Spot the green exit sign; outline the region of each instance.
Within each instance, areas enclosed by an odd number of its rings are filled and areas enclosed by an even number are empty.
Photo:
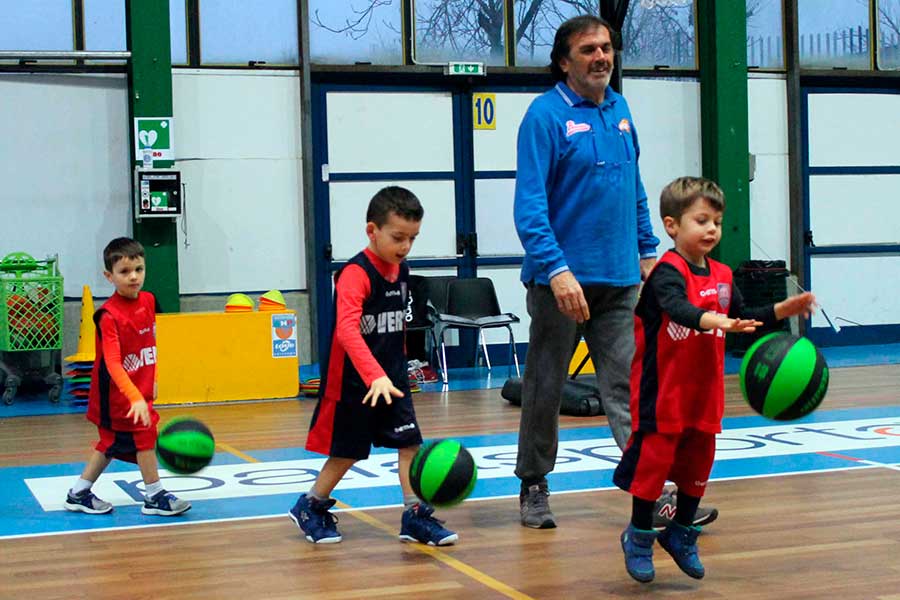
[[[476,76],[481,76],[485,75],[485,70],[484,63],[476,62],[450,62],[448,66],[447,73],[449,75]]]

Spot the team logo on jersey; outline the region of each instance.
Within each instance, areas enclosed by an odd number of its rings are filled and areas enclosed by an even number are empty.
[[[729,306],[731,297],[731,288],[730,284],[724,283],[717,283],[718,301],[719,305],[723,310],[727,310]]]
[[[667,327],[667,332],[673,341],[681,341],[687,339],[690,335],[692,330],[689,328],[674,322],[675,321],[670,321]]]
[[[576,123],[572,120],[568,120],[566,123],[566,137],[570,137],[577,133],[591,131],[591,126],[587,123]]]
[[[367,335],[371,333],[376,330],[377,325],[376,316],[367,314],[361,317],[360,322],[360,330],[363,335]]]
[[[133,373],[142,367],[150,365],[156,364],[156,349],[154,345],[153,347],[142,348],[138,354],[127,354],[122,360],[122,365],[126,372]]]
[[[619,121],[618,127],[620,131],[626,133],[630,133],[631,129],[630,123],[628,119],[624,118]]]

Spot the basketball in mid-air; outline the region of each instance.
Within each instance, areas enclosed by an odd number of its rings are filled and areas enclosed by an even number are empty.
[[[829,380],[829,370],[822,354],[810,340],[781,332],[775,332],[762,337],[749,348],[742,361],[739,377],[743,397],[755,411],[765,417],[777,420],[793,420],[807,415],[819,406],[827,391]]]
[[[161,466],[169,471],[179,474],[188,474],[196,472],[208,465],[214,456],[215,450],[215,439],[207,426],[198,420],[188,417],[179,417],[171,420],[160,429],[157,441],[157,453]]]
[[[416,495],[423,501],[432,505],[446,507],[460,503],[469,496],[477,480],[477,467],[471,455],[465,447],[456,440],[446,439],[426,443],[421,446],[410,466],[410,481]]]

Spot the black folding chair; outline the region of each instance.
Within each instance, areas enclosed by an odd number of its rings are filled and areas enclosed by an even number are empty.
[[[447,312],[439,312],[433,316],[437,337],[440,341],[440,360],[443,382],[448,383],[445,341],[444,334],[448,329],[473,329],[478,331],[486,365],[490,371],[491,366],[484,334],[484,329],[504,327],[509,333],[510,356],[514,361],[517,377],[520,373],[513,331],[510,325],[520,321],[519,317],[512,313],[501,312],[492,281],[487,278],[453,279],[447,284]],[[476,343],[476,364],[479,347]]]

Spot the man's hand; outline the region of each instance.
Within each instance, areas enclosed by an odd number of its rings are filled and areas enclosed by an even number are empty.
[[[389,377],[385,375],[373,381],[367,393],[361,402],[366,405],[371,399],[371,406],[374,407],[381,396],[388,405],[392,404],[392,396],[397,397],[403,397],[404,393],[393,385]]]
[[[651,271],[655,265],[658,260],[654,257],[640,259],[640,266],[641,280],[646,281],[649,276]]]
[[[590,318],[589,308],[585,299],[581,285],[577,281],[571,271],[564,271],[553,277],[550,281],[550,286],[556,299],[559,310],[564,314],[578,323],[582,323]]]
[[[133,423],[136,424],[140,423],[147,428],[150,424],[150,417],[149,408],[146,400],[143,399],[132,404],[125,418],[133,417]]]

